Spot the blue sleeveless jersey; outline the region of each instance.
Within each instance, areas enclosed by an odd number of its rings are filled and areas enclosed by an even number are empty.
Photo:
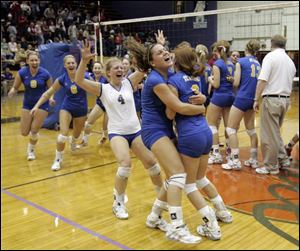
[[[30,72],[29,66],[26,66],[19,70],[18,73],[24,85],[25,89],[23,104],[24,109],[32,109],[33,107],[37,102],[45,91],[48,89],[47,82],[51,77],[50,73],[45,69],[43,67],[39,67],[36,75],[32,76]],[[48,106],[48,101],[43,104],[43,106]]]

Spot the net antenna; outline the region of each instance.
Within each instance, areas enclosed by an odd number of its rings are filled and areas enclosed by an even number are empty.
[[[103,65],[103,45],[102,40],[101,23],[101,16],[100,1],[97,2],[98,6],[98,19],[99,41],[99,51],[100,57],[100,61]],[[96,45],[95,50],[97,47],[97,40],[96,31],[95,34],[95,47]]]

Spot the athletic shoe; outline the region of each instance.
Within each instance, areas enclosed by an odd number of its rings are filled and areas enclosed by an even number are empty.
[[[121,202],[114,201],[113,206],[113,212],[117,218],[122,219],[128,219],[129,216],[126,208],[124,204],[120,203]]]
[[[250,167],[252,167],[254,169],[258,168],[259,166],[258,160],[251,158],[249,159],[244,161],[244,165]]]
[[[77,145],[75,140],[74,142],[71,135],[69,138],[70,144],[70,149],[72,152],[75,151],[81,147]]]
[[[146,222],[146,226],[153,229],[158,229],[162,231],[167,232],[168,228],[169,228],[169,224],[163,219],[162,219],[160,215],[158,219],[153,219],[150,214],[147,218]]]
[[[171,225],[167,231],[166,234],[166,236],[168,239],[178,241],[187,244],[196,244],[200,242],[202,240],[201,237],[192,235],[189,231],[186,225],[184,225],[176,227]]]
[[[209,155],[208,164],[221,164],[223,161],[222,155],[219,153],[212,153],[210,154]]]
[[[285,169],[290,168],[291,164],[291,162],[289,158],[290,157],[288,157],[281,159],[282,158],[278,158],[279,166],[280,169]]]
[[[51,169],[52,171],[56,171],[60,169],[61,169],[61,160],[57,159],[58,160],[55,160],[51,167]]]
[[[204,236],[211,240],[217,240],[221,239],[221,231],[219,226],[218,226],[214,228],[210,227],[209,228],[207,224],[202,224],[197,227],[197,233],[202,236]]]
[[[274,175],[279,173],[279,168],[274,168],[264,167],[260,167],[255,169],[256,173],[261,174],[270,174]]]
[[[233,220],[232,214],[227,210],[217,210],[219,211],[215,211],[216,216],[217,220],[221,220],[219,221],[226,223],[231,223]]]
[[[30,160],[35,160],[36,159],[34,150],[33,149],[29,151],[28,152],[27,160],[32,161]]]
[[[222,168],[226,170],[241,170],[241,163],[239,159],[231,159],[227,162],[229,163],[223,164],[222,163]]]

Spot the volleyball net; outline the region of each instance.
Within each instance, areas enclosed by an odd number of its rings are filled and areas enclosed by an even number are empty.
[[[131,37],[146,45],[155,42],[155,34],[158,29],[163,30],[164,34],[167,39],[167,46],[171,49],[183,41],[189,42],[194,47],[198,44],[204,44],[209,48],[216,40],[228,40],[231,44],[231,50],[243,51],[247,42],[251,39],[258,39],[261,43],[261,51],[270,51],[270,40],[273,35],[278,34],[284,35],[287,39],[287,51],[298,52],[299,48],[299,1],[290,1],[252,6],[221,9],[170,15],[111,21],[94,24],[95,30],[95,42],[100,59],[103,63],[103,56],[115,56],[122,57],[126,52],[126,48],[121,42]],[[101,29],[96,30],[100,24]]]

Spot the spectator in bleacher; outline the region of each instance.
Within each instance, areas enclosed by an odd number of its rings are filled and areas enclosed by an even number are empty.
[[[18,17],[17,21],[17,25],[19,36],[25,36],[28,24],[28,21],[26,15],[23,13],[21,13]]]
[[[52,6],[52,4],[49,4],[47,8],[46,8],[44,12],[44,16],[48,19],[55,19],[56,16],[55,11]]]
[[[52,39],[53,40],[55,36],[55,32],[56,28],[55,24],[53,20],[51,20],[50,23],[49,27],[50,35],[50,39]]]
[[[71,41],[72,42],[77,40],[78,32],[77,28],[75,24],[76,23],[72,23],[69,27],[68,30],[68,34],[69,38]]]
[[[22,47],[21,49],[21,44],[17,44],[17,51],[14,58],[14,64],[18,64],[22,61],[26,61],[26,52]]]
[[[23,48],[26,52],[28,45],[28,44],[24,36],[22,37],[21,38],[20,44],[21,48]]]
[[[10,42],[8,44],[9,50],[13,55],[14,57],[17,51],[18,51],[17,46],[16,40],[15,37],[10,37]]]
[[[42,22],[38,20],[36,23],[35,27],[36,29],[37,39],[37,43],[38,45],[43,44],[44,44],[45,40],[44,39],[43,32],[41,26],[42,28]]]
[[[34,44],[37,43],[37,32],[36,27],[34,22],[32,21],[27,29],[28,35],[28,40],[32,43]]]
[[[1,94],[3,90],[4,97],[5,96],[6,96],[9,90],[12,86],[14,78],[12,73],[10,72],[10,68],[8,67],[6,67],[4,72],[2,73],[1,74]]]
[[[15,24],[16,23],[6,23],[8,24],[7,31],[9,35],[8,34],[9,38],[11,37],[14,37],[16,40],[17,34],[18,32],[16,27]]]
[[[31,8],[28,4],[27,1],[23,1],[20,6],[20,7],[22,11],[26,16],[30,16],[31,14]]]
[[[6,40],[3,36],[1,43],[1,59],[3,56],[3,59],[12,59],[14,58],[14,54],[10,51],[8,44],[6,41]]]

